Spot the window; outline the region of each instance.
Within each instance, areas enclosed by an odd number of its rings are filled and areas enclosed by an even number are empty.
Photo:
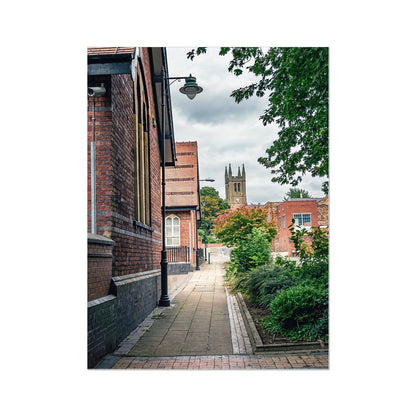
[[[180,246],[180,221],[179,217],[175,216],[168,216],[166,219],[166,245],[169,246]]]
[[[279,215],[279,229],[281,229],[281,218]]]
[[[293,217],[295,221],[295,225],[300,226],[311,226],[311,214],[309,213],[300,213],[298,214],[293,214]]]
[[[240,183],[238,183],[238,192],[240,192]]]
[[[238,184],[234,183],[234,191],[237,192],[237,185]]]
[[[149,142],[148,99],[144,89],[141,75],[138,75],[134,83],[134,122],[135,144],[135,211],[136,219],[143,224],[150,225],[150,192],[149,169]]]
[[[285,230],[286,226],[286,219],[284,214],[283,216],[283,227]]]

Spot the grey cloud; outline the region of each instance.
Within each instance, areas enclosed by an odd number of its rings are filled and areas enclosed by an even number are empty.
[[[281,201],[291,186],[271,183],[272,176],[268,170],[257,162],[258,157],[263,156],[266,150],[277,136],[278,129],[276,125],[263,126],[259,118],[267,106],[267,99],[254,97],[239,104],[235,103],[230,94],[234,89],[250,83],[254,80],[245,76],[237,77],[227,72],[227,57],[219,57],[215,51],[211,51],[192,62],[186,59],[186,51],[192,48],[168,49],[169,71],[171,76],[184,76],[190,73],[197,77],[197,81],[205,90],[191,101],[179,91],[180,85],[176,82],[171,85],[172,107],[174,121],[175,141],[198,140],[200,178],[209,177],[215,179],[214,183],[201,182],[201,186],[214,186],[223,198],[225,197],[224,176],[224,167],[231,163],[233,172],[237,174],[237,168],[244,163],[247,175],[247,195],[249,203],[264,203],[268,201]],[[322,180],[308,176],[299,185],[315,196],[319,197]]]

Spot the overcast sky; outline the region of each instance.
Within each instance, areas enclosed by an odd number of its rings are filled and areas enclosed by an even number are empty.
[[[230,96],[233,90],[257,81],[254,75],[244,74],[238,77],[227,71],[229,56],[222,57],[218,55],[219,48],[208,48],[207,54],[198,56],[192,61],[186,58],[186,53],[193,47],[171,47],[167,49],[169,75],[172,77],[194,75],[197,79],[197,83],[203,88],[203,92],[190,101],[179,89],[185,81],[171,83],[172,106],[175,136],[177,142],[194,140],[198,141],[200,179],[213,178],[215,183],[201,182],[201,186],[214,186],[219,192],[221,197],[225,198],[224,176],[225,166],[231,164],[233,175],[237,175],[238,167],[245,164],[247,184],[247,203],[264,203],[268,201],[281,201],[290,186],[271,182],[272,173],[257,162],[258,157],[264,156],[266,150],[277,136],[278,126],[274,125],[264,126],[259,119],[268,103],[266,96],[262,98],[253,97],[238,104]],[[323,180],[305,176],[299,187],[306,190],[314,197],[322,197],[321,185]]]

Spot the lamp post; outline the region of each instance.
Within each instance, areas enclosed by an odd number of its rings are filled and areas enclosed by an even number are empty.
[[[176,80],[185,79],[185,85],[180,88],[180,92],[188,96],[188,98],[192,100],[198,93],[202,92],[203,89],[197,85],[196,78],[191,75],[188,77],[167,77],[165,71],[164,65],[162,65],[160,79],[157,80],[161,82],[161,109],[162,113],[161,120],[162,128],[161,147],[162,169],[162,240],[161,263],[161,296],[159,302],[159,306],[170,306],[170,300],[168,294],[168,266],[166,246],[166,226],[165,222],[166,218],[165,189],[166,182],[165,179],[165,111],[166,89],[166,84],[168,80]]]
[[[198,250],[198,246],[197,248],[196,265],[196,270],[200,270],[199,263]],[[211,178],[207,178],[205,179],[199,179],[199,182],[205,181],[209,182],[213,182],[216,180]],[[204,210],[203,215],[205,215],[205,204],[204,206]],[[206,249],[205,252],[205,261],[207,260],[206,257]],[[198,238],[197,239],[197,246],[198,244]],[[204,219],[204,223],[205,225],[205,221]],[[205,202],[205,197],[204,200]],[[198,236],[198,234],[196,235]]]
[[[207,225],[205,219],[205,213],[206,201],[204,197],[202,203],[204,210],[203,208],[203,213],[204,231],[204,239],[205,247],[204,256],[206,262],[207,260],[207,239],[206,235],[207,229]]]

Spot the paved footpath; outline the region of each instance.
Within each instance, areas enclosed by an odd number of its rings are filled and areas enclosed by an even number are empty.
[[[228,259],[219,251],[211,256],[211,264],[203,264],[200,271],[195,271],[182,287],[170,288],[171,307],[158,307],[122,342],[114,353],[106,356],[96,368],[107,369],[251,369],[328,368],[328,354],[309,354],[299,355],[295,354],[253,355],[250,343],[234,296],[230,295],[224,285],[224,262]]]

